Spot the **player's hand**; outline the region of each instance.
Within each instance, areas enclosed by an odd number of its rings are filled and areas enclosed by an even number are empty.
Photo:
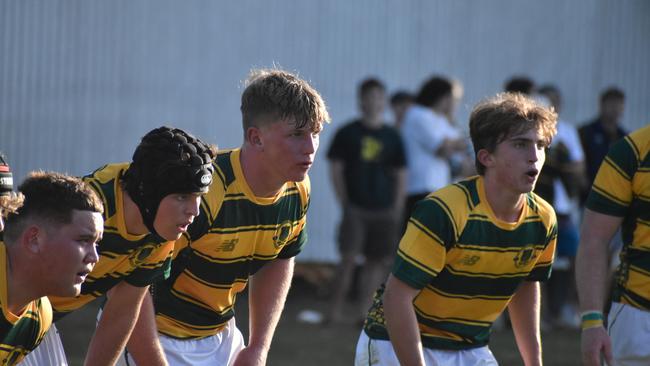
[[[238,353],[232,366],[264,366],[266,363],[267,352],[261,349],[256,348],[252,347],[246,347]]]
[[[601,354],[603,354],[608,365],[613,365],[612,358],[611,341],[605,329],[602,326],[600,327],[589,328],[582,331],[581,342],[582,357],[583,365],[588,366],[601,366]]]

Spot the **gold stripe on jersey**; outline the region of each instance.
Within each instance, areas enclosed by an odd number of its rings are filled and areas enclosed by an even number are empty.
[[[554,254],[557,232],[555,215],[551,206],[533,193],[528,193],[521,213],[516,223],[505,222],[496,218],[485,199],[482,177],[477,176],[446,187],[430,195],[416,206],[400,244],[393,269],[393,275],[410,286],[420,291],[413,301],[423,346],[436,349],[465,349],[487,345],[492,323],[506,307],[522,281],[543,281],[549,277]],[[364,329],[371,338],[387,339],[388,335],[385,329],[381,299],[374,302]]]
[[[220,152],[214,162],[215,171],[209,193],[202,198],[201,214],[188,229],[188,235],[179,240],[175,249],[171,278],[154,286],[154,302],[159,333],[179,339],[201,338],[217,334],[234,315],[234,305],[238,294],[245,289],[249,278],[268,262],[277,258],[290,258],[298,254],[306,239],[306,211],[309,204],[309,180],[287,183],[275,197],[263,198],[254,196],[243,176],[240,164],[240,149]]]
[[[174,243],[166,241],[154,234],[136,235],[128,233],[124,216],[123,203],[123,192],[121,188],[121,178],[128,167],[129,163],[107,164],[89,175],[83,178],[100,197],[104,205],[104,232],[102,240],[98,244],[99,261],[82,285],[80,296],[72,298],[50,297],[55,310],[57,319],[71,311],[79,308],[104,294],[121,281],[125,281],[134,286],[146,286],[164,277],[169,270]]]
[[[4,243],[0,240],[0,306],[2,310],[2,316],[0,316],[0,364],[5,365],[15,365],[24,358],[24,356],[37,347],[44,337],[52,322],[52,309],[49,301],[46,296],[27,303],[21,314],[16,315],[10,312],[8,308],[8,283],[7,272],[8,270],[6,248]]]
[[[623,218],[621,229],[623,244],[620,256],[621,261],[616,274],[616,284],[613,294],[613,300],[631,305],[646,311],[650,310],[650,126],[646,126],[630,134],[613,145],[599,170],[585,206],[594,212]]]

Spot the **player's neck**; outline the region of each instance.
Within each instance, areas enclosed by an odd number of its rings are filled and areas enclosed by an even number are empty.
[[[25,258],[22,258],[18,251],[20,248],[11,249],[7,248],[7,266],[6,270],[7,286],[7,309],[16,316],[20,315],[29,302],[46,295],[45,290],[38,288],[38,284],[43,284],[43,279],[39,279],[36,273],[31,270],[35,265]]]
[[[513,192],[506,189],[496,180],[491,177],[486,175],[483,180],[486,199],[495,216],[500,220],[507,222],[515,222],[519,219],[525,200],[525,194],[518,192]]]
[[[142,217],[141,213],[137,205],[133,201],[126,190],[122,189],[124,221],[125,221],[125,226],[128,233],[134,235],[141,235],[149,233],[149,230],[144,223]]]
[[[257,197],[273,197],[277,195],[284,186],[286,182],[275,179],[273,172],[263,161],[257,153],[255,149],[248,147],[246,143],[241,147],[240,156],[240,163],[245,180],[252,192]]]

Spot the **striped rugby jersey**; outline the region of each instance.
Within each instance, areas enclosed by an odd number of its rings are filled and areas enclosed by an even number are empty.
[[[492,324],[506,307],[522,281],[545,281],[550,275],[557,235],[556,216],[551,206],[532,192],[526,195],[526,203],[517,222],[509,223],[496,218],[486,200],[482,176],[476,176],[448,186],[430,195],[416,205],[400,244],[392,272],[395,277],[420,291],[413,302],[424,347],[435,349],[465,349],[485,346],[488,342]],[[381,297],[383,290],[379,289],[363,329],[370,338],[387,340]]]
[[[623,247],[620,256],[621,263],[617,269],[616,284],[613,296],[613,301],[631,305],[639,309],[650,310],[650,126],[646,126],[628,135],[614,144],[605,158],[598,172],[585,206],[593,211],[612,216],[623,217],[622,230]]]
[[[5,244],[0,241],[0,305],[2,308],[2,315],[0,318],[0,365],[15,365],[24,358],[26,354],[33,350],[39,345],[52,323],[52,309],[47,297],[42,297],[30,302],[25,308],[21,314],[17,315],[10,312],[7,307],[8,291],[7,273],[8,269]]]
[[[90,175],[83,178],[99,196],[104,205],[104,232],[102,240],[98,244],[99,260],[82,285],[80,296],[67,298],[57,297],[50,297],[57,319],[102,295],[123,280],[134,286],[143,287],[165,277],[169,274],[174,242],[168,242],[154,234],[134,235],[127,233],[123,207],[123,192],[120,187],[120,179],[130,164],[127,163],[108,164]]]
[[[215,171],[209,193],[202,198],[201,212],[184,237],[176,245],[172,267],[172,274],[169,279],[154,286],[154,301],[158,331],[167,336],[182,339],[201,338],[217,334],[234,315],[234,306],[237,294],[245,288],[249,277],[267,263],[277,258],[287,259],[297,255],[306,241],[306,213],[309,203],[309,179],[299,182],[288,182],[277,196],[269,198],[255,197],[243,176],[240,161],[240,149],[220,151],[214,163]]]

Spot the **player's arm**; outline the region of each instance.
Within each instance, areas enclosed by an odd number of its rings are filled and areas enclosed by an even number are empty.
[[[85,365],[89,366],[104,365],[114,365],[125,346],[130,335],[137,320],[142,300],[147,291],[148,287],[136,287],[124,281],[122,281],[107,293],[108,299],[103,309],[102,314],[90,344],[85,361]]]
[[[330,176],[334,189],[337,199],[343,208],[347,203],[347,192],[345,184],[343,171],[344,169],[344,165],[343,161],[335,159],[331,159],[329,165],[330,169]]]
[[[276,259],[262,267],[250,280],[249,289],[249,343],[237,356],[233,366],[252,365],[265,365],[274,332],[282,312],[293,274],[294,266],[294,258],[287,259]]]
[[[540,328],[540,289],[539,282],[535,281],[524,281],[521,286],[517,289],[508,306],[509,313],[516,341],[520,352],[526,366],[538,365],[542,365],[542,354]]]
[[[137,322],[134,328],[130,338],[127,344],[127,348],[137,365],[157,365],[166,366],[167,364],[165,356],[158,337],[152,298],[148,292],[144,297]]]
[[[622,222],[622,217],[611,216],[596,212],[585,208],[583,222],[580,237],[580,243],[576,260],[576,279],[581,312],[595,311],[603,312],[608,278],[608,245]],[[603,326],[587,328],[583,330],[581,344],[583,365],[600,365],[600,358],[602,352],[610,365],[611,363],[611,344],[608,334]]]
[[[420,290],[411,287],[391,274],[387,281],[383,299],[384,307],[384,313],[386,320],[388,333],[393,347],[401,365],[419,365],[424,366],[423,350],[416,317],[413,305],[413,300]]]

